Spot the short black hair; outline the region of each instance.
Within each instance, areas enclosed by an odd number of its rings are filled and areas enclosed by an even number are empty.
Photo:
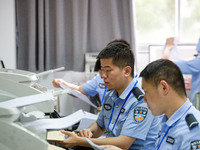
[[[152,62],[145,67],[140,74],[141,77],[145,79],[145,81],[151,84],[155,87],[157,87],[161,80],[165,80],[177,93],[180,96],[186,96],[186,92],[185,88],[184,79],[182,73],[177,65],[171,61],[166,59],[160,59],[153,62]]]
[[[95,64],[94,71],[97,72],[101,69],[101,66],[100,59],[97,59]]]
[[[129,43],[125,40],[122,38],[116,38],[112,40],[105,46],[108,46],[112,44],[120,44],[120,43],[126,46],[130,49],[131,49],[131,47]]]
[[[133,53],[130,48],[130,46],[129,44],[127,45],[120,42],[114,42],[109,44],[98,54],[97,59],[113,58],[112,59],[112,63],[117,66],[121,69],[122,69],[126,66],[130,66],[132,70],[131,73],[132,78],[134,75],[134,57]]]

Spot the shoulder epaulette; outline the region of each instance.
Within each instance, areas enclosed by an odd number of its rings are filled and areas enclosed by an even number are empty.
[[[193,114],[187,114],[185,118],[186,121],[189,128],[190,129],[191,129],[198,125],[199,123],[196,119]]]
[[[138,100],[139,101],[144,98],[144,94],[138,87],[134,87],[132,91],[135,96]]]

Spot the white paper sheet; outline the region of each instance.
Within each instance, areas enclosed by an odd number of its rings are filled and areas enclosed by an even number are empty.
[[[42,119],[34,121],[28,122],[24,122],[23,125],[24,127],[28,127],[30,126],[35,127],[36,130],[49,129],[65,129],[72,126],[73,125],[79,122],[81,119],[86,118],[90,118],[91,116],[81,110],[79,110],[74,113],[68,116],[61,118]]]
[[[71,89],[69,87],[59,82],[58,82],[61,88],[66,89]]]
[[[87,96],[76,90],[71,90],[71,94],[75,96],[81,100],[87,103],[95,108],[97,108],[97,106],[92,103]]]
[[[10,108],[15,107],[22,107],[38,103],[48,101],[53,100],[53,98],[54,98],[52,93],[42,93],[40,94],[39,94],[28,96],[21,97],[6,101],[2,102],[0,102],[0,106],[2,107],[6,107]]]
[[[95,108],[97,108],[97,106],[92,103],[87,96],[76,90],[72,89],[71,90],[69,93],[75,96],[81,100],[87,103]],[[70,88],[60,83],[58,84],[64,89],[68,89]]]
[[[77,127],[76,131],[80,131],[80,130],[88,128],[89,126],[97,120],[98,116],[99,115],[92,114],[84,111],[84,116],[80,121],[78,128]]]

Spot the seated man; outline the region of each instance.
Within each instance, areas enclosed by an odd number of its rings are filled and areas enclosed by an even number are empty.
[[[60,84],[62,84],[70,88],[78,91],[87,96],[91,96],[91,101],[98,106],[101,106],[101,102],[103,102],[105,94],[107,90],[107,88],[105,86],[103,79],[101,77],[101,69],[100,60],[98,59],[95,64],[94,72],[95,71],[99,73],[95,76],[95,77],[83,84],[81,86],[70,83],[67,82],[62,79],[55,78],[52,82],[53,86],[57,88],[62,88]],[[100,111],[101,109],[101,107],[98,107],[97,110]],[[98,97],[96,96],[97,94],[98,96]]]
[[[160,115],[164,114],[162,122],[162,126],[160,132],[158,140],[157,140],[155,149],[158,150],[196,150],[200,148],[200,124],[199,126],[200,118],[200,112],[192,106],[190,102],[187,98],[184,84],[184,80],[181,72],[179,68],[172,62],[168,60],[164,59],[160,59],[151,63],[142,71],[140,75],[142,78],[142,87],[145,93],[144,100],[147,104],[153,115]],[[102,145],[107,150],[121,150],[121,149],[112,145]]]
[[[142,87],[145,93],[144,100],[147,104],[153,115],[155,116],[165,114],[162,121],[162,125],[159,137],[156,144],[156,148],[161,150],[166,149],[175,150],[179,149],[184,150],[192,149],[191,150],[200,148],[200,124],[199,126],[200,118],[200,112],[191,104],[189,100],[186,96],[186,92],[184,84],[184,80],[181,72],[178,66],[177,66],[172,62],[168,60],[164,59],[160,59],[151,63],[142,71],[140,75],[142,78]]]
[[[95,77],[83,84],[81,86],[70,83],[67,82],[62,79],[59,79],[57,78],[52,81],[53,86],[57,88],[61,88],[60,84],[62,84],[72,89],[74,89],[78,91],[87,96],[91,96],[91,98],[92,102],[98,105],[102,105],[98,103],[101,102],[99,103],[103,103],[104,97],[106,93],[107,89],[101,76],[101,66],[100,61],[98,58],[95,64],[94,71],[99,73],[95,76]],[[123,39],[114,39],[108,43],[107,46],[114,43],[121,43],[127,46],[128,47],[130,47],[129,43],[128,43]],[[98,107],[97,110],[100,111],[101,109],[101,107]],[[98,94],[98,98],[97,96]],[[95,101],[96,99],[96,103]]]
[[[74,132],[60,131],[65,134],[69,137],[59,144],[61,144],[66,147],[70,147],[79,145],[80,146],[90,147],[89,143],[86,141],[85,137],[90,138],[90,140],[96,144],[100,145],[104,145],[111,144],[119,147],[123,149],[143,149],[147,150],[155,148],[155,141],[156,141],[159,128],[159,118],[153,116],[145,103],[143,103],[143,99],[137,99],[133,91],[134,87],[141,89],[141,81],[138,77],[134,76],[134,57],[132,52],[130,48],[126,44],[120,43],[114,43],[108,45],[101,51],[97,57],[101,61],[101,65],[102,77],[104,81],[105,85],[108,89],[104,101],[102,109],[96,122],[91,125],[88,129],[81,130],[78,137]],[[107,138],[97,138],[105,133]]]

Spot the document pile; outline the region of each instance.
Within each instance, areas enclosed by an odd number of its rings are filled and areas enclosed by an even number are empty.
[[[89,127],[92,123],[96,121],[97,117],[98,116],[84,111],[83,110],[79,110],[74,113],[68,116],[61,118],[60,118],[42,119],[29,122],[24,122],[23,125],[25,127],[29,127],[29,126],[33,127],[37,130],[50,129],[65,129],[72,126],[80,121],[80,123],[78,129],[81,129]]]

